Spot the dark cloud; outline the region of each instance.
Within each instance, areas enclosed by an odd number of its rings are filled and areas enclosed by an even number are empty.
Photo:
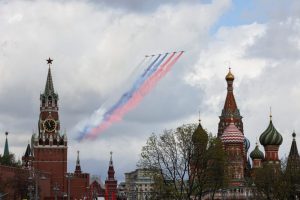
[[[183,3],[183,1],[179,0],[163,0],[165,1],[157,0],[146,1],[136,0],[121,0],[123,1],[117,0],[90,0],[90,2],[95,4],[99,6],[107,6],[118,9],[123,9],[128,11],[141,12],[151,12],[155,10],[160,6],[165,5],[172,5],[180,3]],[[211,3],[211,0],[186,0],[184,3],[197,4],[201,3],[202,4],[206,4]]]

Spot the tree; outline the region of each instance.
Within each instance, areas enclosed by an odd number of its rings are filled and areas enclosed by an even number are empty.
[[[5,155],[1,156],[0,154],[0,164],[2,165],[14,167],[21,167],[21,165],[20,161],[16,161],[15,159],[15,155],[14,154],[10,154],[6,156]]]
[[[152,195],[154,199],[190,199],[196,197],[200,199],[204,192],[209,190],[213,192],[223,186],[224,182],[225,156],[221,143],[217,138],[210,136],[209,135],[208,142],[202,137],[195,137],[196,124],[191,124],[187,125],[183,125],[174,130],[173,129],[165,130],[162,134],[158,135],[152,134],[147,141],[146,145],[142,148],[141,159],[139,163],[139,167],[149,169],[154,180],[154,187],[155,195]]]
[[[291,198],[291,195],[293,190],[293,186],[292,177],[289,171],[286,170],[286,160],[282,159],[281,166],[277,164],[277,165],[266,163],[264,163],[262,168],[255,169],[254,173],[254,177],[253,179],[255,186],[255,191],[254,195],[258,197],[257,199],[277,200],[286,199],[293,199],[295,198]]]

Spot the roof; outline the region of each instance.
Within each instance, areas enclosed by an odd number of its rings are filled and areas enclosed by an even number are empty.
[[[244,143],[244,136],[242,132],[235,126],[233,122],[231,122],[225,129],[223,135],[222,133],[221,139],[223,143]]]
[[[250,158],[251,156],[252,160],[257,159],[264,159],[264,155],[262,151],[259,150],[259,147],[257,143],[256,142],[256,146],[254,150],[250,153]]]
[[[283,141],[283,139],[280,133],[277,131],[272,122],[272,120],[271,118],[268,126],[266,130],[261,134],[259,139],[260,143],[264,146],[271,145],[281,145]]]
[[[3,156],[9,156],[9,152],[8,139],[7,138],[8,132],[5,132],[6,137],[4,151]]]

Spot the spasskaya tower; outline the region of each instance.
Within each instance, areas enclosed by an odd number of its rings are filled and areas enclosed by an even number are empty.
[[[51,186],[58,185],[61,192],[67,191],[65,187],[66,180],[65,176],[67,172],[67,138],[66,133],[62,134],[60,130],[61,127],[59,118],[58,95],[54,89],[51,72],[51,67],[53,60],[49,58],[46,62],[49,66],[47,78],[45,87],[44,91],[40,96],[40,113],[38,123],[38,133],[34,133],[32,139],[32,145],[33,149],[34,157],[33,165],[34,169],[43,172],[47,172],[51,177]]]

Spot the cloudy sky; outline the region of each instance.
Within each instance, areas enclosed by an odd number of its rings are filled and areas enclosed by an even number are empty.
[[[4,132],[9,131],[9,139],[10,151],[21,157],[33,131],[37,130],[39,107],[39,94],[43,91],[47,73],[46,58],[50,57],[54,59],[52,70],[54,86],[60,97],[60,117],[62,129],[66,129],[69,139],[68,166],[69,172],[74,170],[76,151],[80,150],[82,170],[93,174],[100,175],[103,181],[106,177],[110,151],[114,152],[113,157],[118,180],[124,180],[124,173],[134,170],[142,147],[152,132],[161,133],[163,129],[175,128],[185,123],[197,123],[199,110],[203,126],[212,133],[217,133],[218,116],[221,112],[226,94],[226,83],[224,78],[230,65],[236,78],[234,83],[236,100],[243,118],[245,134],[250,140],[252,150],[256,140],[269,124],[269,106],[273,111],[273,123],[285,139],[279,151],[281,158],[288,153],[292,138],[291,134],[294,129],[300,136],[300,78],[300,1],[286,1],[256,0],[252,1],[208,0],[164,0],[142,1],[138,0],[58,1],[49,0],[33,1],[0,1],[0,148],[3,149],[5,137]],[[141,103],[137,108],[125,115],[123,121],[115,124],[93,141],[76,142],[74,138],[78,136],[78,127],[92,115],[94,111],[100,108],[106,108],[130,86],[130,81],[134,80],[132,72],[139,61],[147,54],[155,54],[175,50],[185,50],[186,52],[172,70]]]

